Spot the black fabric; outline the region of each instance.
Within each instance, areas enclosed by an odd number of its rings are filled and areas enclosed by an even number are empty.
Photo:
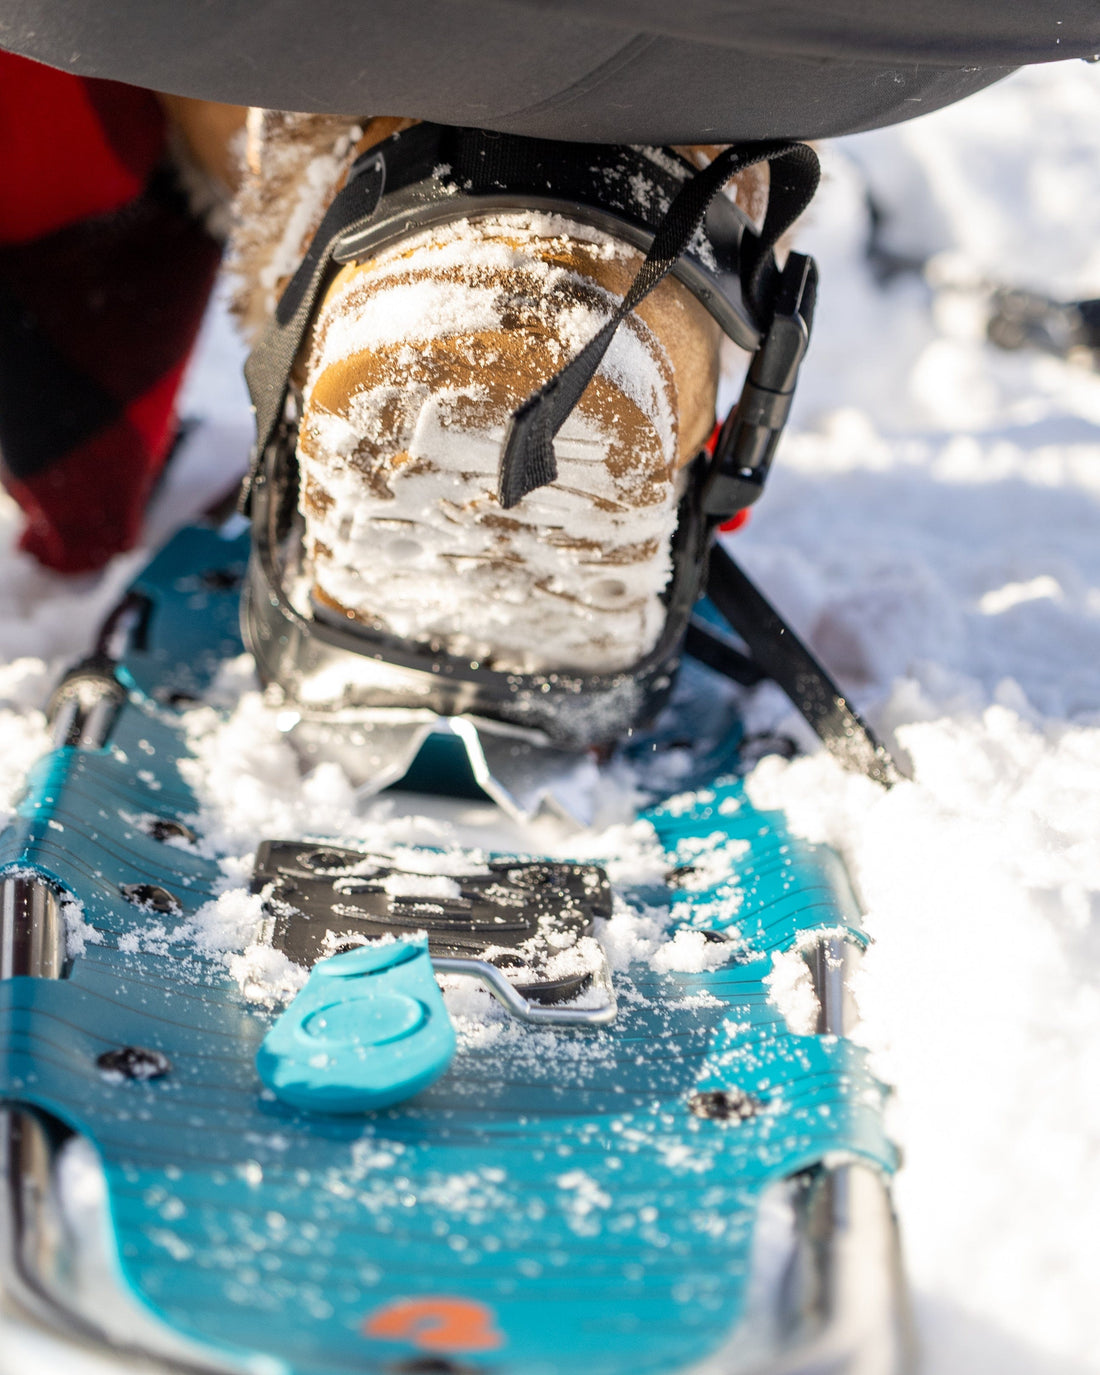
[[[0,370],[0,449],[7,472],[22,480],[43,472],[59,457],[83,443],[118,418],[119,402],[83,370],[64,357],[35,316],[4,284],[3,253],[0,249]]]
[[[684,643],[684,653],[726,677],[744,686],[752,687],[767,679],[768,675],[747,655],[733,644],[712,625],[698,617],[693,617],[686,632]]]
[[[516,0],[513,5],[535,14],[576,15],[658,35],[772,53],[783,52],[804,56],[877,58],[892,62],[947,63],[959,61],[1002,62],[1013,65],[1075,55],[1082,41],[1088,50],[1100,37],[1100,22],[1094,0],[1061,0],[1054,6],[1044,0],[910,0],[905,5],[883,0],[678,0],[554,0]]]
[[[384,188],[384,160],[379,156],[368,156],[328,208],[304,258],[281,297],[274,318],[247,359],[244,372],[256,418],[256,457],[261,457],[270,442],[283,411],[290,371],[302,344],[328,270],[337,238],[343,233],[351,234],[371,220]]]
[[[574,0],[308,0],[220,0],[214,5],[174,0],[5,0],[0,13],[0,46],[85,75],[99,75],[192,96],[295,110],[392,114],[576,141],[665,143],[826,137],[907,119],[955,101],[1025,63],[1089,56],[1100,50],[1100,4],[1087,0],[921,0],[901,6],[882,0],[787,0]]]
[[[743,240],[741,274],[743,296],[762,331],[770,322],[772,280],[776,270],[771,249],[811,201],[820,177],[817,156],[807,145],[773,144],[727,148],[683,186],[667,212],[642,265],[612,317],[578,354],[512,415],[501,459],[498,494],[503,509],[514,507],[525,495],[557,479],[553,441],[596,372],[622,320],[667,276],[697,230],[712,199],[736,172],[767,161],[773,172],[764,224],[758,237]]]

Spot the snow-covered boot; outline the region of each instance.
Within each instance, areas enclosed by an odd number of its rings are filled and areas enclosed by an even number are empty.
[[[654,648],[666,618],[662,597],[671,575],[671,545],[689,466],[714,427],[718,326],[683,285],[666,281],[625,323],[555,444],[558,478],[505,512],[496,494],[500,450],[510,415],[606,321],[643,261],[631,245],[561,216],[518,211],[428,229],[338,273],[320,305],[305,361],[298,449],[306,547],[318,602],[355,624],[440,648],[505,672],[614,672],[628,668]]]
[[[556,442],[559,477],[505,513],[497,497],[497,474],[504,433],[512,413],[599,329],[624,295],[643,260],[641,250],[618,236],[559,213],[496,209],[431,225],[340,268],[322,296],[298,364],[302,398],[297,447],[305,549],[318,605],[358,626],[423,643],[506,672],[622,671],[653,649],[666,618],[662,598],[671,574],[671,544],[688,469],[713,429],[719,326],[683,283],[666,278],[627,320]],[[251,178],[236,261],[253,288],[242,292],[246,314],[254,310],[257,280],[280,266],[252,226],[303,225],[302,194],[312,195],[311,229],[351,158],[391,131],[394,121],[373,121],[364,128],[263,112],[252,119]]]
[[[654,720],[669,698],[687,639],[714,665],[744,677],[744,659],[691,619],[705,579],[727,586],[739,635],[775,639],[767,623],[744,624],[751,600],[711,546],[716,527],[738,517],[762,490],[808,339],[817,276],[811,260],[791,252],[780,270],[772,249],[813,193],[817,160],[803,144],[760,144],[689,158],[677,151],[563,144],[401,121],[348,121],[256,113],[237,260],[242,316],[253,324],[273,310],[246,368],[257,411],[258,439],[249,491],[255,541],[243,624],[263,679],[294,715],[294,739],[315,757],[334,756],[362,787],[400,778],[436,718],[472,720],[480,735],[503,736],[572,751],[616,744]],[[815,724],[872,769],[879,755],[830,683],[803,694]],[[753,355],[739,404],[720,428],[713,425],[720,332]],[[721,189],[738,174],[759,211],[761,167],[771,169],[766,206],[759,227]],[[805,681],[803,659],[769,674]]]

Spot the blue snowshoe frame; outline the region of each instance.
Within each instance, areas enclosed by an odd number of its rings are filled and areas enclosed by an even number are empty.
[[[222,962],[183,937],[149,954],[139,938],[153,920],[176,932],[223,887],[217,861],[192,843],[200,807],[177,767],[187,751],[181,713],[241,645],[235,621],[248,540],[193,527],[179,534],[137,580],[96,670],[99,690],[62,700],[66,739],[33,769],[17,818],[0,842],[3,889],[0,1000],[0,1126],[12,1208],[0,1261],[4,1282],[25,1302],[79,1332],[127,1345],[109,1314],[80,1305],[60,1250],[40,1247],[59,1151],[74,1132],[95,1146],[106,1188],[111,1284],[152,1321],[129,1342],[195,1368],[333,1375],[339,1371],[647,1375],[691,1369],[811,1371],[880,1343],[884,1372],[903,1369],[905,1344],[895,1237],[884,1183],[898,1162],[882,1126],[884,1090],[843,1028],[842,964],[866,943],[849,882],[836,853],[791,836],[780,813],[757,811],[734,774],[642,813],[668,857],[669,887],[620,889],[626,902],[669,905],[672,925],[736,936],[728,963],[711,973],[658,975],[645,963],[616,976],[620,1016],[602,1031],[546,1031],[509,1022],[495,1043],[461,1046],[447,1075],[408,1103],[356,1118],[297,1113],[261,1090],[253,1059],[274,1015],[246,1001]],[[816,1034],[793,1033],[767,994],[774,954],[804,950],[821,1006]],[[773,1331],[761,1336],[759,1218],[780,1198],[793,1219],[784,1281],[767,1289]],[[733,878],[707,887],[700,862],[717,850],[732,857]],[[63,904],[80,903],[86,940],[65,952]],[[97,705],[109,737],[90,743]]]

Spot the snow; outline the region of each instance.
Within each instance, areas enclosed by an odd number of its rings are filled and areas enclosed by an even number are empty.
[[[728,943],[708,941],[703,932],[682,928],[675,931],[671,938],[661,942],[650,958],[650,964],[658,973],[683,972],[700,972],[720,968],[728,963],[731,951]]]
[[[1037,354],[1001,355],[982,340],[984,284],[999,281],[1066,296],[1100,296],[1100,68],[1068,64],[1022,73],[960,105],[899,128],[846,139],[825,150],[826,180],[800,244],[819,255],[823,274],[816,333],[792,427],[765,497],[736,546],[744,562],[908,762],[914,779],[885,794],[814,752],[794,763],[763,759],[749,784],[756,802],[787,807],[794,830],[838,845],[850,862],[874,941],[858,976],[863,1035],[896,1091],[892,1124],[906,1152],[896,1189],[926,1375],[1081,1375],[1100,1371],[1100,1094],[1100,375]],[[16,513],[0,501],[0,806],[12,807],[21,775],[45,743],[41,700],[61,664],[87,650],[87,630],[110,605],[142,557],[120,559],[101,580],[62,581],[15,552]],[[233,733],[206,718],[209,752],[225,802],[220,840],[236,855],[288,822],[294,765],[237,664],[223,686],[235,708]],[[150,522],[156,538],[229,484],[248,435],[222,317],[214,315],[187,402],[213,419],[173,473]],[[267,968],[253,945],[239,953],[255,914],[231,865],[207,935],[261,994],[293,970]],[[720,959],[724,946],[665,936],[663,912],[613,917],[607,946],[615,968],[634,958]],[[886,240],[897,254],[933,257],[927,273],[878,284],[865,259],[867,182],[887,213]],[[34,1334],[0,1325],[0,1372],[93,1370],[84,1355],[61,1360]],[[312,777],[303,803],[315,828],[339,836],[351,789],[332,771]],[[390,815],[379,802],[369,825],[393,847],[445,844],[443,822]],[[795,956],[775,968],[771,995],[792,1018],[813,1014]],[[634,827],[599,838],[616,849],[613,871],[639,876],[654,859]],[[757,694],[750,723],[806,735],[775,693]],[[468,992],[460,1036],[509,1035]],[[561,1176],[581,1227],[600,1209],[579,1171]],[[537,1034],[531,1053],[556,1053],[553,1033]]]
[[[809,966],[798,947],[772,954],[772,971],[765,981],[769,990],[769,997],[782,1015],[787,1025],[795,1034],[810,1035],[817,1031],[820,1012],[820,1004],[813,985]],[[821,934],[814,932],[815,941],[819,939]]]

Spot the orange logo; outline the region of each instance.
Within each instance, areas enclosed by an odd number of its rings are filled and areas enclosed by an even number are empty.
[[[392,1340],[405,1340],[421,1350],[450,1353],[477,1352],[498,1349],[504,1342],[504,1337],[497,1327],[493,1310],[480,1302],[460,1298],[426,1298],[420,1299],[401,1299],[386,1304],[366,1319],[363,1330],[367,1336]]]

